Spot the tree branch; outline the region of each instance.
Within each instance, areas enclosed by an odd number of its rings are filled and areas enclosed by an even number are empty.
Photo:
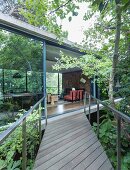
[[[48,15],[55,13],[57,11],[61,8],[65,7],[68,3],[72,1],[73,0],[69,0],[64,4],[62,4],[62,5],[58,7],[54,10],[50,12],[49,13]]]

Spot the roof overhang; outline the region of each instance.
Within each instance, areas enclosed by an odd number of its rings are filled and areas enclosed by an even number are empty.
[[[2,13],[0,13],[0,28],[8,30],[8,31],[16,33],[27,36],[28,37],[42,41],[46,41],[47,47],[47,59],[49,64],[47,68],[50,68],[51,63],[56,61],[56,58],[59,58],[60,51],[61,51],[66,55],[68,55],[73,57],[77,57],[77,58],[85,54],[85,52],[81,52],[79,47],[76,46],[75,43],[72,42],[67,40],[68,39],[63,39],[63,43],[61,44],[60,45],[57,36],[44,30],[21,21],[10,16]],[[53,72],[53,70],[51,69],[49,69],[49,72]],[[65,70],[64,71],[65,73]]]

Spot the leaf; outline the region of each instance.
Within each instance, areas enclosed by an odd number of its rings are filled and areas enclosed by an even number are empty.
[[[92,6],[99,5],[99,3],[102,1],[98,0],[95,0],[92,4]]]
[[[7,170],[11,170],[13,165],[13,160],[12,160],[8,163]]]
[[[78,14],[79,13],[74,11],[72,14],[73,16],[77,16]]]
[[[59,4],[59,0],[54,0],[57,5]]]
[[[120,0],[115,0],[116,4],[119,4],[120,2]]]
[[[126,164],[122,164],[122,170],[129,170],[127,165]]]
[[[94,121],[93,126],[97,127],[97,123],[95,122]]]
[[[126,0],[124,6],[122,8],[123,12],[124,11],[130,8],[130,1],[128,0]]]
[[[7,157],[6,158],[9,163],[11,161],[14,154],[14,151],[10,151],[7,153]]]
[[[6,164],[4,160],[0,160],[0,168],[2,169],[6,167]]]
[[[68,19],[70,23],[72,19],[72,18],[71,15]]]
[[[13,166],[12,168],[16,170],[15,168],[16,168],[21,164],[21,160],[17,160],[19,161],[14,161]]]
[[[104,5],[102,1],[99,5],[99,9],[101,13],[104,7]]]

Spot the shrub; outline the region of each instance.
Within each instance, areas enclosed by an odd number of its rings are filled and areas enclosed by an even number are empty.
[[[18,170],[21,169],[22,155],[22,126],[20,125],[19,127],[15,129],[15,131],[11,134],[9,136],[1,145],[0,148],[0,169],[14,170]],[[27,168],[28,170],[32,168],[36,154],[38,147],[39,143],[38,124],[39,114],[38,116],[37,111],[34,111],[34,113],[30,115],[27,119],[27,124],[26,122],[27,128],[26,126],[27,132],[26,130],[27,140],[27,155],[28,159],[27,164],[28,165]],[[10,124],[0,128],[0,132],[4,131],[8,126],[12,125],[12,123]]]

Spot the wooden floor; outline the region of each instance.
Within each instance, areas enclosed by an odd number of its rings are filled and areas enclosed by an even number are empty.
[[[106,154],[92,129],[92,128],[83,112],[78,114],[65,117],[50,123],[48,125],[41,143],[39,151],[36,160],[34,168],[34,170],[67,170],[73,170],[71,169],[78,170],[109,170],[113,169],[111,164]]]
[[[75,102],[71,103],[73,102],[64,103],[56,105],[49,105],[47,108],[47,110],[48,116],[55,115],[63,114],[65,112],[75,109],[79,109],[83,107],[84,105],[83,101],[78,101],[80,102]]]

